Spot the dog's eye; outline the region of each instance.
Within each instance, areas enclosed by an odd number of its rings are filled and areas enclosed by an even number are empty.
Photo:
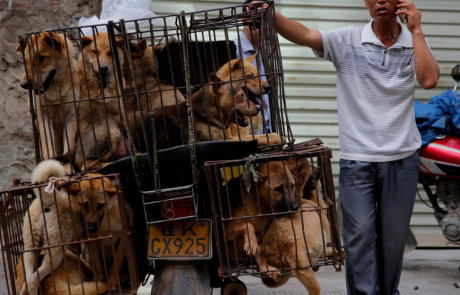
[[[283,185],[281,185],[277,187],[276,186],[275,191],[282,192],[283,192]]]
[[[97,210],[101,210],[105,205],[105,203],[100,203],[102,204],[97,204]]]
[[[291,189],[291,191],[294,191],[295,189],[295,184],[292,184]]]
[[[42,63],[44,61],[45,57],[43,56],[39,56],[39,62]]]
[[[249,74],[245,76],[248,78],[255,77],[251,74]]]
[[[112,56],[112,52],[110,50],[107,55],[110,56]]]
[[[79,205],[84,207],[86,211],[87,209],[88,211],[89,206],[89,203],[87,202],[83,203],[84,204],[80,203],[79,204]]]
[[[92,53],[96,54],[96,50],[93,50]]]

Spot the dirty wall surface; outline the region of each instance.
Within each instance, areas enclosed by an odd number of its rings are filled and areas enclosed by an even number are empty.
[[[102,1],[75,0],[57,1],[49,1],[25,0],[23,1],[0,1],[0,139],[0,190],[9,187],[13,176],[17,176],[28,179],[35,165],[35,159],[32,128],[28,102],[28,92],[20,87],[24,69],[22,58],[15,50],[18,44],[18,36],[27,32],[73,26],[78,25],[78,19],[83,16],[88,17],[95,15],[100,15]]]

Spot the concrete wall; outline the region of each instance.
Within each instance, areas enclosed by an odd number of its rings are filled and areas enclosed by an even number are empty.
[[[9,187],[13,176],[18,176],[26,179],[35,165],[35,159],[31,119],[28,106],[28,93],[19,86],[24,70],[22,58],[15,50],[18,44],[18,35],[29,32],[61,27],[77,26],[78,20],[81,16],[89,17],[95,14],[99,15],[102,7],[102,1],[81,0],[51,1],[23,0],[21,1],[0,1],[0,115],[0,190]]]

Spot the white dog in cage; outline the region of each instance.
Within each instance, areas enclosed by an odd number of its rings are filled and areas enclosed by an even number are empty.
[[[68,246],[64,244],[80,239],[84,232],[81,222],[81,213],[77,211],[79,207],[71,205],[68,196],[64,191],[50,190],[41,187],[35,189],[36,199],[33,201],[25,215],[23,227],[24,255],[23,259],[26,279],[20,293],[23,295],[27,294],[27,289],[29,289],[28,295],[37,295],[39,282],[52,272],[58,268],[62,261],[65,251]],[[34,170],[32,176],[32,183],[39,183],[48,182],[50,177],[62,178],[66,175],[63,167],[57,160],[48,160],[40,163]],[[38,258],[41,250],[45,250],[46,253],[40,266],[38,264]]]

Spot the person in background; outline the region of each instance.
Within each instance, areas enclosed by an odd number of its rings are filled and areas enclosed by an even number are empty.
[[[346,252],[346,281],[348,294],[391,295],[400,294],[398,288],[402,267],[403,254],[416,194],[420,156],[421,139],[415,123],[414,106],[415,80],[425,89],[436,88],[440,75],[440,70],[424,37],[421,26],[421,13],[410,0],[363,0],[373,20],[361,27],[350,26],[329,31],[311,29],[276,12],[276,24],[278,33],[291,42],[312,48],[317,58],[331,61],[337,69],[337,98],[340,148],[341,152],[339,186],[343,223],[343,239]],[[407,19],[407,30],[396,18],[402,13]]]
[[[256,50],[254,44],[258,43],[259,30],[255,29],[251,29],[249,25],[244,26],[244,30],[240,33],[239,38],[234,39],[233,42],[235,43],[237,52],[236,51],[237,58],[243,57],[243,59],[247,59],[256,53]],[[262,108],[263,114],[265,121],[266,131],[263,127],[260,131],[259,134],[271,133],[272,131],[270,117],[269,98],[267,94],[262,95],[263,103],[260,107]],[[257,67],[257,58],[259,58],[259,66],[258,71],[260,76],[265,74],[264,66],[262,62],[261,53],[257,51],[258,55],[252,62],[252,64]],[[255,0],[246,0],[243,4],[249,4]],[[246,5],[243,9],[243,12],[249,8]],[[241,43],[241,51],[240,53],[239,40]],[[266,81],[266,77],[261,77],[262,80]]]

